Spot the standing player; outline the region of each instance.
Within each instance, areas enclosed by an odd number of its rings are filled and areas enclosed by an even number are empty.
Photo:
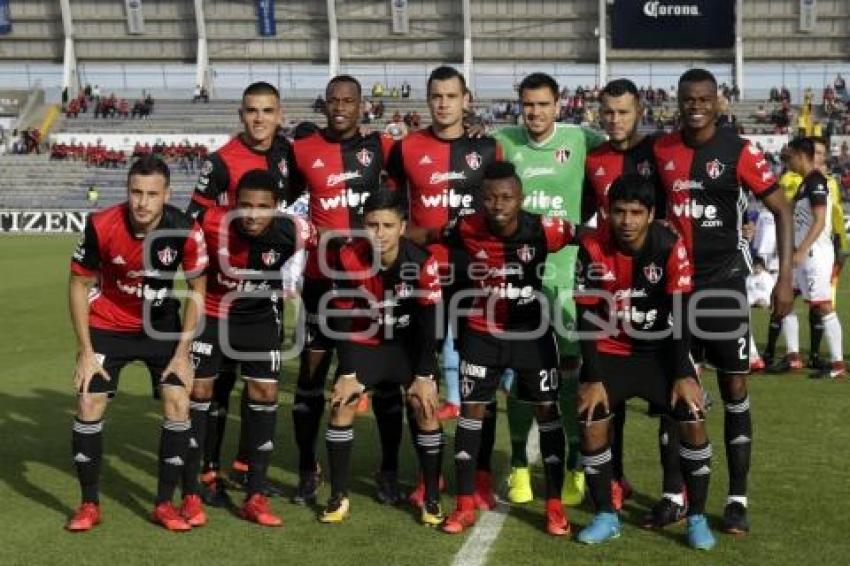
[[[209,155],[202,165],[200,175],[187,210],[192,217],[199,218],[207,208],[218,205],[234,206],[237,184],[246,172],[257,169],[267,170],[275,177],[280,193],[286,195],[292,192],[290,177],[292,166],[291,146],[280,130],[283,114],[279,91],[267,82],[254,82],[243,91],[239,113],[243,130],[220,149]],[[220,457],[231,393],[236,382],[236,364],[225,356],[215,383],[213,400],[207,411],[205,445],[191,450],[204,450],[203,481],[211,489],[204,494],[210,504],[220,505],[225,503],[222,483],[219,477]],[[240,436],[239,451],[233,463],[233,470],[242,480],[247,469],[246,435],[244,429]],[[243,392],[240,409],[242,423],[247,419],[247,399]],[[196,430],[192,432],[196,437],[204,432]],[[200,416],[192,422],[200,423]]]
[[[464,76],[453,67],[443,66],[433,70],[428,79],[426,90],[432,124],[429,128],[412,133],[395,145],[390,158],[388,172],[406,194],[409,202],[409,217],[406,234],[412,241],[428,248],[441,267],[441,278],[450,283],[458,279],[456,258],[450,258],[449,249],[439,240],[444,228],[461,216],[472,213],[478,206],[478,193],[485,168],[502,157],[493,138],[467,136],[464,130],[464,111],[469,105],[469,94]],[[476,480],[479,505],[483,508],[495,508],[490,467],[490,457],[495,430],[496,404],[488,408],[485,424],[485,439]],[[449,327],[442,343],[442,370],[447,383],[458,382],[458,357]],[[443,420],[457,417],[459,408],[450,397],[449,403],[441,407],[439,417]],[[415,505],[421,507],[424,485],[421,481],[409,500]],[[443,290],[448,299],[452,293],[452,285],[448,283]]]
[[[309,196],[309,216],[319,233],[334,233],[338,237],[345,237],[353,230],[362,229],[363,206],[370,193],[378,189],[393,141],[389,136],[375,133],[364,136],[360,134],[361,85],[353,76],[341,75],[331,79],[325,88],[327,127],[293,142],[294,171]],[[333,342],[321,331],[322,315],[318,309],[322,296],[331,291],[332,281],[321,268],[326,259],[310,253],[305,270],[302,297],[306,311],[305,346],[301,356],[298,380],[292,412],[293,423],[299,454],[299,485],[291,501],[301,504],[315,502],[320,476],[315,447],[325,403],[324,388],[333,352]],[[403,400],[399,391],[385,396],[373,396],[373,408],[380,434],[383,453],[381,468],[377,478],[379,500],[388,503],[397,503],[401,498],[397,483],[398,456],[403,424]]]
[[[534,405],[546,480],[546,531],[553,536],[567,535],[571,531],[561,501],[566,445],[558,404],[559,378],[557,344],[549,321],[547,298],[541,293],[543,268],[549,254],[561,249],[573,239],[573,226],[565,219],[543,216],[522,210],[523,190],[514,165],[508,162],[496,162],[487,167],[481,193],[483,211],[460,219],[445,238],[451,246],[465,251],[472,260],[468,268],[469,286],[466,291],[473,298],[460,336],[462,405],[455,438],[455,462],[457,477],[457,507],[443,525],[444,532],[457,535],[476,522],[475,482],[476,462],[483,445],[483,419],[487,405],[493,401],[501,376],[506,369],[514,369],[518,400]]]
[[[98,485],[102,460],[104,415],[108,401],[117,393],[120,373],[126,364],[136,360],[143,361],[160,386],[164,417],[160,440],[158,486],[152,519],[171,531],[186,531],[192,527],[172,505],[173,494],[182,474],[190,443],[189,398],[193,373],[188,350],[201,312],[196,300],[202,300],[205,284],[203,272],[207,265],[207,255],[201,230],[174,207],[167,204],[170,196],[168,167],[158,158],[147,156],[135,161],[128,173],[128,201],[91,214],[84,234],[73,256],[69,286],[69,305],[78,351],[73,385],[78,394],[77,411],[73,425],[72,446],[83,502],[65,526],[70,531],[88,531],[100,522]],[[179,303],[171,294],[175,274],[181,266],[193,295],[187,302],[182,333],[177,341],[172,336],[180,330]],[[148,332],[167,333],[164,338]]]
[[[694,265],[694,287],[700,290],[694,298],[695,319],[692,331],[694,348],[716,369],[725,410],[724,428],[729,478],[729,494],[724,512],[723,531],[742,535],[750,530],[747,515],[747,478],[751,461],[752,423],[746,377],[749,372],[749,311],[746,298],[745,279],[750,270],[749,247],[741,232],[741,221],[747,202],[743,188],[753,192],[773,212],[777,229],[779,272],[773,295],[774,316],[785,316],[794,302],[791,287],[792,223],[791,212],[761,151],[729,129],[716,127],[718,112],[717,84],[713,74],[702,69],[690,69],[679,80],[678,101],[682,123],[681,130],[659,137],[654,147],[655,160],[667,198],[667,218],[683,238]],[[729,314],[718,318],[713,311],[724,310]]]
[[[214,394],[214,384],[225,355],[239,362],[246,385],[246,412],[243,427],[247,440],[245,447],[247,469],[246,498],[239,515],[248,520],[266,526],[280,526],[283,522],[270,509],[264,493],[266,473],[272,455],[277,417],[278,384],[281,370],[279,293],[281,289],[281,267],[300,248],[315,245],[315,235],[308,222],[296,217],[275,216],[281,200],[277,179],[263,168],[245,172],[237,185],[232,207],[216,207],[206,211],[202,223],[208,249],[213,250],[209,269],[210,281],[205,303],[206,327],[192,345],[197,377],[192,392],[192,425],[199,430],[198,443],[203,442],[203,406],[209,404]],[[194,525],[205,524],[206,517],[199,498],[195,495],[192,507],[184,510],[187,520]],[[198,454],[193,454],[193,465],[198,466]]]
[[[682,468],[686,473],[689,499],[688,520],[688,542],[693,548],[707,550],[716,544],[703,513],[709,486],[711,450],[704,421],[703,395],[689,351],[687,295],[692,289],[692,267],[682,238],[653,220],[656,185],[638,174],[628,174],[615,179],[610,189],[607,220],[599,230],[582,237],[577,266],[576,287],[583,362],[579,398],[579,414],[583,424],[582,458],[588,477],[589,490],[597,511],[592,523],[577,535],[579,542],[595,544],[620,536],[620,523],[612,502],[612,468],[610,410],[632,397],[639,397],[665,408],[680,428],[682,441],[678,448]]]
[[[371,194],[364,206],[364,224],[370,238],[355,239],[341,248],[333,264],[338,271],[335,300],[332,305],[340,317],[336,330],[344,335],[337,344],[339,368],[332,398],[332,411],[326,434],[331,481],[331,497],[320,519],[324,523],[340,522],[346,518],[350,509],[347,488],[354,433],[352,426],[357,398],[367,389],[394,393],[401,387],[405,388],[416,419],[418,432],[415,443],[426,486],[425,502],[421,514],[421,522],[435,527],[444,521],[439,502],[439,482],[442,458],[443,435],[437,415],[438,397],[435,376],[436,305],[441,301],[439,266],[429,253],[402,236],[405,227],[404,214],[398,195],[386,190]],[[352,308],[365,314],[352,316]]]
[[[577,225],[581,216],[585,161],[588,152],[604,141],[602,136],[588,129],[554,122],[560,111],[558,83],[545,73],[534,73],[524,78],[518,88],[525,125],[503,128],[495,134],[506,160],[515,164],[525,192],[523,207],[532,212],[568,220]],[[556,327],[560,358],[559,365],[564,375],[561,404],[569,445],[566,476],[564,486],[564,502],[570,505],[580,504],[584,493],[584,477],[578,466],[579,432],[575,415],[575,399],[579,350],[575,340],[566,334],[574,331],[575,307],[572,297],[572,282],[576,252],[575,245],[549,256],[544,277],[544,291],[555,310],[552,315],[560,322]],[[533,497],[526,453],[526,444],[532,421],[531,407],[518,401],[514,389],[507,400],[512,449],[508,497],[514,503],[530,502]]]

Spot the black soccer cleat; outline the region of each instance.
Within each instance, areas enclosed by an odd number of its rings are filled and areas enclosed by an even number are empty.
[[[401,491],[398,484],[397,473],[393,471],[379,471],[376,475],[376,482],[377,486],[376,499],[381,503],[387,505],[397,505],[403,502],[406,498],[405,494]]]
[[[729,534],[740,535],[745,535],[749,533],[750,527],[749,521],[747,517],[747,507],[738,502],[734,501],[725,506],[722,527],[722,531]]]
[[[317,494],[321,481],[321,471],[317,463],[316,470],[307,472],[301,471],[299,475],[299,482],[295,494],[289,499],[293,504],[304,505],[311,505],[316,503],[317,499]]]
[[[224,484],[220,481],[214,481],[210,483],[201,483],[199,491],[204,504],[211,507],[224,508],[229,508],[233,507],[233,503],[226,490]]]
[[[649,513],[645,516],[642,524],[643,528],[650,529],[661,529],[674,524],[678,524],[685,520],[687,512],[686,506],[679,505],[667,497],[662,497],[651,509]]]

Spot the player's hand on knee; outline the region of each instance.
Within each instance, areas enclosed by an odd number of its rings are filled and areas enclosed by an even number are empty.
[[[185,387],[187,391],[191,391],[194,377],[194,368],[188,355],[179,353],[175,353],[168,365],[162,373],[160,381],[164,382],[169,375],[175,375]]]
[[[671,394],[671,408],[675,408],[678,403],[684,404],[695,418],[700,418],[705,409],[704,404],[704,398],[702,388],[698,382],[692,377],[688,376],[677,379],[674,383]]]
[[[337,381],[334,387],[331,398],[331,407],[335,408],[356,403],[365,390],[365,386],[357,380],[356,374],[350,374],[346,375],[341,375]]]
[[[577,411],[580,416],[586,414],[586,423],[588,426],[592,423],[597,407],[602,407],[606,416],[610,411],[608,398],[604,385],[600,382],[589,382],[580,384],[578,391],[578,400]]]
[[[102,366],[101,362],[98,360],[98,356],[93,352],[79,352],[77,358],[77,362],[74,375],[74,386],[76,391],[84,394],[88,393],[89,386],[91,381],[95,375],[100,374],[106,381],[110,381],[111,377]]]
[[[417,399],[422,409],[425,420],[431,420],[438,410],[439,402],[436,383],[432,376],[416,376],[407,390],[408,397]]]

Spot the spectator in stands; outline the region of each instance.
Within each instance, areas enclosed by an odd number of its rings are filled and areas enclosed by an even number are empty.
[[[321,94],[318,94],[312,105],[313,112],[318,113],[324,113],[326,106],[326,102]]]
[[[791,103],[791,95],[789,89],[785,86],[783,85],[780,91],[780,97],[781,101]]]
[[[384,85],[380,82],[374,82],[371,93],[373,98],[378,98],[384,96]]]
[[[775,86],[770,89],[769,97],[769,101],[772,102],[779,102],[780,100],[780,96],[779,89]]]
[[[845,80],[839,72],[834,81],[833,86],[835,90],[837,97],[844,101],[846,100],[846,95],[847,93]]]
[[[91,100],[93,91],[92,86],[88,83],[87,82],[83,91],[83,95],[87,100]]]
[[[197,85],[194,93],[192,103],[201,102],[208,103],[209,101],[209,97],[207,89],[201,85]]]
[[[373,104],[372,111],[373,117],[376,119],[382,119],[385,111],[385,106],[382,100],[378,100]]]
[[[80,102],[78,98],[74,98],[69,101],[66,107],[66,118],[77,118],[80,112]]]
[[[766,110],[763,104],[759,104],[757,109],[754,113],[753,116],[756,122],[760,124],[767,123],[768,121],[768,115]]]
[[[88,189],[87,194],[87,200],[90,208],[97,208],[98,204],[99,197],[99,193],[95,186],[91,185]]]
[[[117,115],[123,119],[129,118],[129,102],[123,98],[119,100],[117,107]]]
[[[402,82],[401,89],[401,97],[404,98],[409,98],[411,93],[411,87],[409,83],[405,80]]]
[[[101,92],[99,86],[100,85],[95,85],[92,90],[91,93],[92,99],[96,102],[100,100],[101,98]]]
[[[390,92],[390,97],[393,98],[398,98],[399,96],[399,92],[398,87],[394,86],[393,86]]]

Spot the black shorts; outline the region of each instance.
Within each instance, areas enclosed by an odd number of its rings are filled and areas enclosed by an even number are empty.
[[[366,345],[346,341],[337,342],[337,350],[340,362],[338,373],[343,374],[354,373],[360,383],[371,389],[379,389],[383,387],[395,387],[402,386],[407,387],[413,379],[413,362],[411,350],[400,342],[387,342],[377,345]]]
[[[102,375],[96,373],[89,385],[89,393],[107,393],[110,398],[115,396],[118,389],[120,373],[127,364],[136,361],[141,361],[146,365],[150,374],[151,384],[155,391],[161,384],[162,372],[171,360],[176,346],[176,341],[157,341],[141,332],[121,332],[90,328],[91,342],[98,360],[111,379],[107,381]],[[179,385],[183,384],[173,375],[163,383],[170,385]]]
[[[267,381],[280,381],[281,353],[280,325],[273,320],[265,320],[257,322],[230,319],[225,321],[207,316],[205,330],[193,341],[191,354],[196,378],[215,378],[228,358],[239,363],[243,378]],[[226,336],[222,332],[222,322],[228,326]],[[224,338],[227,338],[229,352],[224,349]]]
[[[323,332],[321,322],[323,318],[327,324],[327,319],[319,313],[319,308],[323,296],[331,292],[333,284],[331,280],[326,278],[305,278],[301,294],[302,301],[305,309],[304,324],[304,346],[305,350],[328,351],[334,349],[334,341]]]
[[[505,369],[513,369],[516,374],[514,386],[518,400],[530,403],[542,403],[557,402],[560,385],[560,373],[558,367],[558,352],[554,334],[550,331],[540,338],[532,340],[508,340],[466,329],[460,336],[460,380],[461,398],[463,402],[486,403],[493,401]]]
[[[695,327],[690,328],[692,344],[692,351],[694,359],[700,362],[705,361],[720,372],[742,374],[749,374],[749,318],[750,314],[746,296],[745,280],[741,277],[731,280],[702,287],[691,296],[689,308],[693,316],[696,310]],[[711,294],[700,298],[703,293]]]

